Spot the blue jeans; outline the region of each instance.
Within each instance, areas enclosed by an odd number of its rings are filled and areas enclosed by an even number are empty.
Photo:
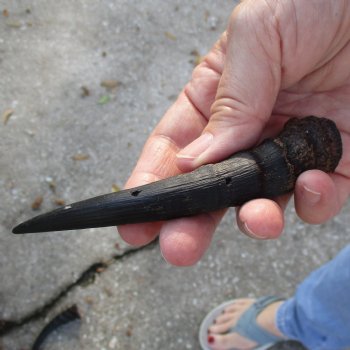
[[[294,297],[285,301],[281,306],[277,313],[277,327],[282,333],[291,339],[297,339],[311,350],[338,350],[350,347],[350,245],[348,245],[331,261],[320,268],[311,273],[299,286]]]

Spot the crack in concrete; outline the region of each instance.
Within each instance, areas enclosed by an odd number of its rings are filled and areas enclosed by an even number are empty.
[[[95,276],[103,272],[111,265],[117,261],[125,259],[127,257],[144,250],[149,249],[153,249],[157,244],[158,240],[156,240],[145,246],[137,248],[132,248],[125,251],[121,254],[116,254],[107,260],[94,263],[85,269],[75,281],[70,283],[63,288],[54,296],[41,306],[35,309],[24,316],[17,320],[0,320],[0,336],[3,336],[20,327],[30,322],[32,322],[47,315],[49,311],[71,291],[76,287],[85,284],[93,283]]]

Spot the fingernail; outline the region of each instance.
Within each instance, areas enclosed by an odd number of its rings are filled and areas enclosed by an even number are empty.
[[[246,222],[243,223],[245,232],[251,237],[257,239],[265,239],[266,237],[267,236],[258,235],[253,232]]]
[[[303,186],[304,190],[304,195],[305,199],[308,203],[309,204],[314,205],[318,203],[320,201],[321,197],[321,193],[317,192],[312,190],[306,186]]]
[[[191,159],[191,160],[196,158],[201,154],[209,147],[213,140],[213,135],[210,133],[206,132],[203,134],[197,139],[187,146],[177,154],[178,159],[179,158],[186,159]]]
[[[214,344],[215,338],[213,336],[208,336],[208,343],[212,344],[213,342]]]
[[[161,248],[160,247],[160,252],[162,257],[167,264],[171,266],[172,266],[168,261],[165,256]]]

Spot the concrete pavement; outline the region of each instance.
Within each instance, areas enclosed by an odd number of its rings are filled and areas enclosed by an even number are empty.
[[[200,321],[211,307],[229,298],[270,294],[291,295],[296,285],[314,268],[329,260],[347,242],[350,233],[349,204],[336,219],[324,225],[314,226],[302,224],[291,207],[287,212],[285,235],[275,242],[256,242],[240,234],[234,222],[233,213],[229,213],[218,229],[213,243],[203,260],[193,267],[179,268],[168,265],[162,258],[156,243],[145,249],[133,251],[119,238],[114,228],[94,229],[82,231],[16,236],[11,234],[12,227],[25,219],[67,203],[111,191],[113,186],[122,187],[133,167],[148,135],[190,77],[196,59],[207,52],[225,28],[233,3],[226,1],[103,0],[99,1],[8,1],[0,1],[0,106],[2,115],[9,118],[0,125],[0,320],[19,320],[32,313],[33,319],[15,328],[0,339],[0,349],[9,350],[29,349],[35,338],[48,320],[70,305],[77,304],[81,312],[82,320],[50,337],[44,349],[198,349],[197,332]],[[82,273],[95,263],[102,263],[89,276],[76,283]],[[40,307],[50,304],[45,313],[40,313]]]

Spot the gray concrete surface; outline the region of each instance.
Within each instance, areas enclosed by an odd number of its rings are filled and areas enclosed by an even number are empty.
[[[67,203],[110,191],[113,183],[121,187],[130,173],[147,136],[189,78],[193,67],[194,51],[204,54],[213,44],[225,26],[233,5],[231,1],[172,1],[150,0],[54,1],[50,0],[4,1],[0,2],[0,113],[12,108],[13,113],[5,125],[2,120],[0,127],[0,320],[19,319],[39,308],[77,279],[88,266],[99,261],[108,262],[114,255],[123,255],[130,248],[120,240],[114,228],[94,229],[84,231],[14,236],[10,232],[14,225],[31,216],[54,208],[57,198]],[[197,332],[199,323],[209,309],[227,298],[273,294],[291,295],[295,287],[311,270],[330,259],[348,240],[350,229],[349,204],[335,220],[320,226],[305,225],[297,218],[293,209],[288,208],[285,233],[281,239],[273,242],[256,242],[241,235],[235,226],[233,212],[228,215],[219,228],[212,246],[201,262],[190,268],[173,268],[163,260],[156,245],[114,260],[107,269],[100,269],[93,280],[73,288],[52,307],[45,316],[20,326],[0,339],[0,348],[6,350],[29,349],[35,338],[49,319],[75,302],[81,311],[82,320],[51,336],[44,349],[198,349]],[[101,80],[118,80],[118,86],[111,90],[101,86]],[[35,213],[30,206],[38,196],[44,197],[40,209]],[[82,98],[82,85],[88,89],[89,95]],[[73,160],[78,155],[88,156],[86,160]]]

